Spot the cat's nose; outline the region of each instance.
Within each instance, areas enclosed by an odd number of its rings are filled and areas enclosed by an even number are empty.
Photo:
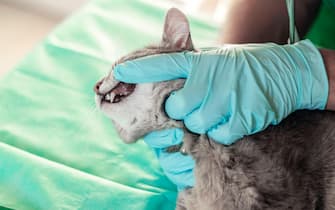
[[[99,92],[99,89],[101,85],[103,82],[103,80],[100,80],[100,81],[96,83],[93,89],[96,94],[98,95],[102,95],[103,94]]]

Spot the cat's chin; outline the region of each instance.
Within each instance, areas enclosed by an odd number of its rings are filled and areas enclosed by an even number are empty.
[[[127,131],[128,129],[127,130],[122,128],[123,127],[120,127],[117,123],[113,122],[114,125],[117,131],[119,136],[124,143],[129,144],[135,143],[140,137],[136,136],[137,135],[132,135],[132,132]]]
[[[119,134],[120,137],[124,143],[129,144],[135,143],[138,139],[139,138],[134,138],[133,136],[127,135],[123,135]]]

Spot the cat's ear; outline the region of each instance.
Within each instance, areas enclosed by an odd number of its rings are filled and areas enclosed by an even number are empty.
[[[181,50],[192,50],[194,49],[190,33],[189,23],[185,15],[179,10],[175,8],[170,8],[172,9],[169,9],[165,18],[165,22],[163,35],[162,40],[162,44],[168,44],[169,46],[170,47]]]

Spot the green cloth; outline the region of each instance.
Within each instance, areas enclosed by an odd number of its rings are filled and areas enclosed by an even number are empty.
[[[163,210],[174,209],[177,192],[175,187],[164,175],[153,152],[141,141],[133,145],[127,145],[121,142],[107,117],[95,108],[93,88],[95,82],[108,72],[114,60],[124,54],[153,42],[158,44],[161,36],[166,9],[153,6],[142,1],[129,0],[125,1],[96,0],[89,3],[57,28],[5,77],[0,80],[0,206],[15,209],[45,210],[50,209],[104,209],[127,210],[158,209]],[[193,19],[191,25],[196,44],[204,46],[209,45],[205,40],[215,40],[217,29],[202,21]]]
[[[335,23],[334,25],[335,17],[335,0],[330,0],[326,1],[322,4],[318,15],[306,37],[307,38],[311,39],[315,44],[321,47],[327,47],[325,48],[335,49]]]
[[[141,141],[133,145],[126,145],[121,142],[107,117],[94,108],[94,95],[92,88],[96,81],[108,72],[113,61],[121,55],[160,39],[166,9],[151,5],[142,0],[97,0],[89,3],[57,28],[8,74],[0,79],[0,205],[5,209],[43,210],[48,209],[82,209],[147,210],[158,209],[162,210],[175,209],[176,188],[164,175],[152,151]],[[191,28],[194,41],[197,47],[209,46],[216,41],[218,29],[214,26],[192,17]],[[318,44],[327,43],[325,39],[319,37],[316,24],[312,35]]]
[[[325,3],[329,5],[328,6],[332,7],[333,10],[335,10],[335,0],[324,0]]]

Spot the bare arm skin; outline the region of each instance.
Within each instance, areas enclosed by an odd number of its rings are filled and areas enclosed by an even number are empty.
[[[227,12],[223,21],[221,33],[219,41],[221,44],[226,43],[255,43],[274,42],[280,44],[286,44],[289,36],[289,20],[285,0],[277,0],[273,1],[265,0],[227,0],[226,3]],[[300,37],[304,37],[316,16],[318,12],[321,2],[320,0],[295,0],[295,17],[297,29]]]
[[[228,0],[226,4],[228,11],[223,23],[219,42],[222,44],[227,43],[255,43],[274,42],[280,44],[287,44],[289,34],[289,20],[285,0],[278,0],[274,1],[264,0]],[[304,37],[315,18],[318,12],[321,2],[320,0],[295,0],[295,10],[296,26],[300,37]],[[320,49],[320,52],[323,58],[328,77],[329,87],[328,99],[326,107],[327,110],[335,110],[335,50]]]
[[[326,107],[327,110],[335,110],[335,50],[320,49],[320,52],[323,58],[327,73],[328,77],[329,90],[328,95],[328,99]]]

